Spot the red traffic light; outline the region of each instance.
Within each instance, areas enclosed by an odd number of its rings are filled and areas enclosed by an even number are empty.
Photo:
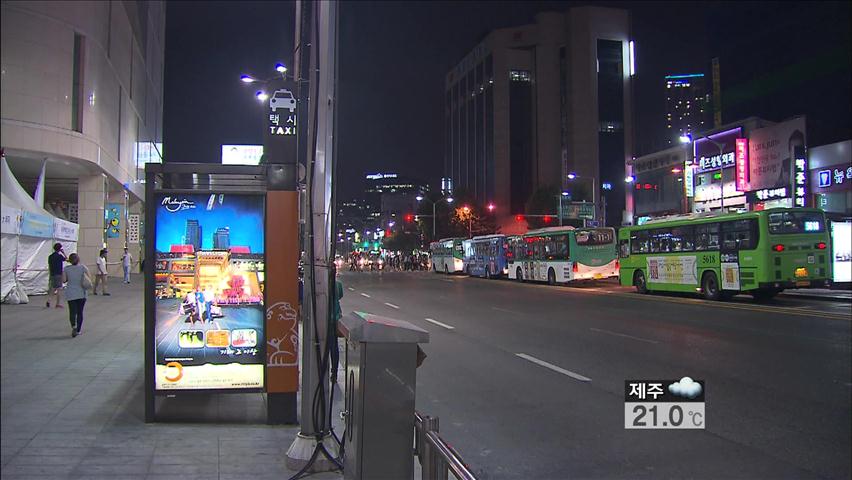
[[[522,215],[516,215],[515,220],[516,218],[516,221],[520,222],[524,220],[524,216]]]
[[[404,216],[406,222],[411,222],[414,220],[414,216],[411,214],[406,214],[405,217]]]
[[[543,223],[549,224],[551,222],[552,218],[549,216],[544,216],[543,221],[545,222]]]

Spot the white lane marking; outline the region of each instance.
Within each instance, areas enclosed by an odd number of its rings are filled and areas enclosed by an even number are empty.
[[[425,318],[426,321],[450,330],[454,329],[454,327],[435,320],[430,318]]]
[[[360,293],[360,295],[367,298],[371,298],[371,296],[365,293]]]
[[[590,328],[590,330],[597,332],[611,335],[626,338],[633,339],[639,341],[655,344],[659,343],[658,341],[646,339],[625,334],[615,332],[601,329],[594,328]]]
[[[532,362],[539,365],[557,372],[568,376],[577,380],[585,382],[590,382],[592,379],[579,374],[562,368],[526,354],[522,353],[515,354],[519,357]]]
[[[355,289],[351,287],[347,287],[349,291],[355,291]]]
[[[523,313],[507,309],[505,309],[497,307],[492,307],[493,310],[495,310],[518,315],[523,315]]]
[[[453,280],[446,279],[442,279],[440,280],[444,282],[455,283]]]
[[[389,303],[385,302],[384,304],[395,309],[399,309],[400,307],[396,305]]]

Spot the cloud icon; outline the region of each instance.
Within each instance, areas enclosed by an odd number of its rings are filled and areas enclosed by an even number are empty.
[[[680,381],[673,383],[668,386],[668,390],[674,395],[692,399],[701,394],[702,390],[702,386],[689,377],[683,377]]]

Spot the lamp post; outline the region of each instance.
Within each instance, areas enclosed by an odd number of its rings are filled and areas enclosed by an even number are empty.
[[[447,203],[450,204],[454,201],[453,197],[449,195],[441,198],[435,201],[433,201],[422,195],[419,195],[415,197],[418,202],[425,200],[430,202],[433,207],[433,212],[432,216],[433,220],[432,241],[436,240],[436,205],[440,202],[446,200]]]
[[[558,196],[559,202],[559,208],[558,212],[559,218],[559,226],[563,226],[563,199],[567,197],[568,197],[569,193],[568,191],[564,191]]]
[[[472,238],[472,216],[471,209],[467,206],[463,206],[462,211],[468,216],[469,224],[469,238]]]
[[[593,176],[589,176],[580,178],[587,178],[591,179],[592,193],[593,214],[594,218],[592,219],[597,220],[598,215],[596,199],[597,183],[597,179]],[[580,176],[572,172],[567,175],[568,180],[574,180]],[[585,218],[583,224],[585,227]]]

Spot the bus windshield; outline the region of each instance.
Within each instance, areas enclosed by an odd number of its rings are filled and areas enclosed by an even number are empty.
[[[819,213],[815,212],[791,212],[777,212],[769,214],[768,219],[769,233],[775,234],[821,233],[825,231],[825,224],[823,216]]]

